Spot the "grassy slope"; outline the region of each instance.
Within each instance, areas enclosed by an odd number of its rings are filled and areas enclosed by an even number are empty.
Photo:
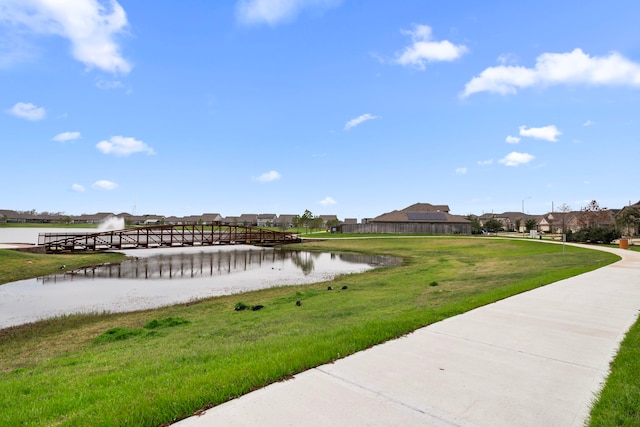
[[[256,388],[404,334],[417,328],[490,302],[614,262],[616,256],[570,247],[563,256],[559,246],[512,240],[427,239],[382,239],[336,240],[304,244],[306,248],[351,250],[400,256],[406,259],[404,266],[385,268],[358,275],[341,276],[330,284],[337,290],[327,291],[327,283],[270,289],[155,310],[119,315],[75,316],[0,331],[0,425],[157,425],[184,417],[205,406],[218,404]],[[151,329],[143,327],[151,320],[184,319],[176,325]],[[252,305],[265,305],[261,311],[233,311],[239,301]],[[99,343],[93,341],[99,337],[116,337]]]
[[[589,427],[601,427],[620,426],[633,427],[640,426],[640,321],[637,321],[627,333],[615,358],[611,365],[611,370],[604,387],[591,411]]]
[[[63,264],[67,270],[110,262],[119,262],[125,258],[123,254],[113,253],[77,254],[61,255],[57,255],[35,254],[10,250],[4,250],[0,249],[0,284],[51,274],[59,273]]]

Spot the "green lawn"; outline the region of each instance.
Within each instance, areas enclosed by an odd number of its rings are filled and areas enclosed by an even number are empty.
[[[8,250],[0,250],[0,284],[51,274],[59,273],[62,266],[64,265],[66,270],[70,270],[104,263],[115,262],[119,262],[125,258],[124,255],[117,253],[94,253],[80,254],[58,255],[37,254]]]
[[[343,275],[328,283],[268,289],[153,310],[125,314],[70,316],[0,331],[0,425],[105,425],[157,426],[188,416],[200,408],[218,404],[315,366],[332,361],[440,320],[497,300],[606,265],[618,259],[615,255],[568,246],[563,256],[561,246],[522,240],[453,238],[373,238],[311,242],[295,246],[306,249],[354,251],[397,256],[405,260],[401,266],[383,268],[356,275]],[[233,310],[239,304],[265,306],[260,311]]]

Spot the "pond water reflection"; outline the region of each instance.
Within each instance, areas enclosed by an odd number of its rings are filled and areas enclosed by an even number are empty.
[[[390,257],[344,253],[327,253],[248,247],[214,247],[158,249],[122,251],[135,258],[122,263],[68,271],[59,274],[0,285],[0,328],[65,314],[88,312],[120,312],[159,307],[209,297],[243,292],[277,286],[312,283],[329,280],[338,275],[363,272],[377,266],[398,264],[400,260]]]

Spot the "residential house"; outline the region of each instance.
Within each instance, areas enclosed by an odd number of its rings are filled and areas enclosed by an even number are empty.
[[[280,216],[279,214],[276,224],[277,226],[283,229],[287,229],[292,227],[294,226],[293,222],[294,218],[298,215],[290,214],[281,214]]]
[[[274,226],[277,222],[277,215],[275,214],[259,214],[256,218],[256,222],[257,226],[264,227],[269,227]]]
[[[319,216],[322,220],[322,226],[326,228],[327,224],[331,224],[338,225],[340,222],[337,216],[338,215],[319,215]]]
[[[342,229],[343,233],[382,233],[405,234],[471,234],[471,222],[463,216],[450,214],[448,205],[433,205],[426,203],[417,203],[406,208],[386,213],[374,218],[363,224],[343,224]]]
[[[223,220],[222,216],[218,213],[203,213],[200,218],[202,222],[201,223],[205,225],[209,225],[221,222]]]
[[[563,234],[570,231],[573,232],[579,230],[578,217],[579,212],[573,211],[568,212],[552,212],[539,216],[537,224],[537,230],[541,232]]]
[[[252,226],[256,226],[257,224],[257,214],[241,214],[239,218],[238,219],[237,225]]]
[[[623,234],[628,237],[632,237],[640,235],[640,218],[635,212],[636,210],[640,214],[640,200],[638,202],[632,205],[631,204],[619,210],[616,214],[616,222],[620,228]],[[634,209],[635,211],[631,210]]]

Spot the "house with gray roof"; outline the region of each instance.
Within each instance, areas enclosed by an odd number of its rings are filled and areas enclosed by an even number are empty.
[[[257,224],[257,214],[241,214],[239,218],[238,219],[237,225],[252,226],[256,226]]]
[[[417,203],[406,208],[386,213],[371,219],[366,224],[343,224],[341,228],[343,233],[380,233],[403,234],[471,234],[471,222],[463,216],[450,214],[448,205],[433,205],[426,203]]]
[[[298,215],[292,214],[282,214],[278,216],[276,224],[279,228],[285,229],[293,227],[293,222],[294,218]]]
[[[274,226],[277,222],[277,215],[275,214],[261,214],[257,215],[256,220],[257,226],[266,227]]]

